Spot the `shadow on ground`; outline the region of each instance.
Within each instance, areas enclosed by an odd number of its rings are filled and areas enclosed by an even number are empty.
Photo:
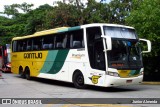
[[[94,91],[109,92],[115,92],[113,93],[118,92],[124,92],[133,91],[137,91],[141,89],[137,88],[133,88],[128,86],[124,86],[123,88],[123,86],[115,87],[102,87],[94,86],[86,85],[88,86],[84,89],[81,90],[90,90]],[[46,79],[40,78],[36,78],[32,77],[30,81],[35,81],[41,83],[43,83],[51,85],[55,85],[63,87],[64,85],[64,87],[75,88],[76,89],[73,84],[73,83],[64,82],[55,80]],[[17,78],[21,78],[22,77],[16,76]]]

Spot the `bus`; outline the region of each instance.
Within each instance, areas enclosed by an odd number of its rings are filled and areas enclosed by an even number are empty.
[[[10,54],[11,52],[10,47],[11,49],[10,44],[7,44],[3,46],[0,46],[0,70],[3,72],[11,72],[11,55]]]
[[[134,28],[127,26],[114,24],[96,23],[72,27],[61,27],[53,29],[37,32],[31,35],[19,37],[14,37],[12,40],[12,53],[11,57],[12,63],[11,69],[13,73],[18,74],[22,77],[28,79],[34,77],[50,79],[73,83],[76,88],[83,88],[87,85],[91,85],[105,87],[110,87],[123,85],[127,85],[140,84],[143,79],[143,73],[144,71],[142,59],[142,53],[147,53],[151,51],[151,43],[149,40],[143,39],[138,38]],[[142,51],[140,41],[145,42],[145,47]]]

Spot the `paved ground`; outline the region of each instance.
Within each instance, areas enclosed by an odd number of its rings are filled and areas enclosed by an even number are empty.
[[[120,98],[119,100],[126,100],[126,101],[130,98],[143,98],[145,99],[150,98],[156,100],[158,100],[155,98],[160,98],[160,86],[158,82],[155,86],[155,83],[150,84],[147,82],[145,82],[141,85],[128,86],[124,86],[109,88],[96,87],[90,86],[86,89],[78,89],[74,88],[73,84],[51,80],[41,79],[34,78],[33,80],[29,81],[25,79],[19,78],[19,76],[9,73],[2,74],[3,79],[0,79],[0,98],[25,98],[23,99],[30,98],[53,98],[60,99],[60,101],[64,101],[64,98],[72,98],[73,101],[76,98],[80,98],[85,101],[88,100],[85,98],[95,98],[99,101],[103,98],[108,99],[106,100],[113,98],[113,100],[118,100],[116,99],[114,98]],[[22,106],[25,107],[31,107],[29,106],[38,107],[81,107],[79,106],[88,107],[92,107],[90,106],[99,107],[149,107],[159,107],[160,105],[158,104],[129,104],[125,104],[119,105],[120,103],[119,102],[121,101],[116,101],[116,104],[71,104],[60,104],[54,103],[54,104],[34,105],[26,105],[26,104]],[[10,107],[8,106],[14,107],[18,107],[17,106],[21,107],[22,105],[0,105],[0,107]]]

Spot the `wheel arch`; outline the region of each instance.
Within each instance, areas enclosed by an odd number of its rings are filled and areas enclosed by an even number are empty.
[[[26,65],[24,72],[25,72],[25,76],[27,80],[30,80],[31,79],[31,75],[30,68],[27,66]]]
[[[77,69],[75,70],[74,71],[72,75],[72,83],[73,81],[74,75],[79,72],[83,75],[84,78],[84,76],[81,70]]]
[[[24,78],[24,70],[22,66],[20,64],[18,71],[18,75],[19,73],[20,77]]]
[[[83,73],[79,70],[78,69],[74,71],[72,77],[72,81],[75,87],[79,89],[81,89],[86,88],[86,84],[85,80],[86,80]]]
[[[24,72],[23,68],[20,64],[19,68],[19,72],[21,70]]]
[[[27,65],[24,70],[24,72],[28,72],[29,71],[30,73],[30,69]]]

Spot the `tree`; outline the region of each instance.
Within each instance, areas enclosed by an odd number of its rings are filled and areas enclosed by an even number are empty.
[[[19,8],[25,13],[26,13],[32,10],[31,7],[35,6],[32,4],[28,4],[25,2],[20,5],[18,5]]]
[[[78,8],[74,3],[75,2],[70,1],[72,2],[68,4],[60,2],[56,3],[59,5],[57,6],[55,6],[53,10],[50,12],[47,13],[50,15],[47,15],[52,17],[52,23],[54,27],[65,26],[74,26],[79,25],[83,23],[83,19],[82,10],[83,9],[81,5],[80,4]]]
[[[49,18],[47,14],[54,9],[53,8],[53,7],[47,4],[43,4],[45,5],[42,5],[35,9],[36,10],[31,11],[24,15],[28,17],[27,18],[25,21],[26,21],[25,29],[24,33],[25,31],[25,35],[32,34],[36,32],[37,31],[46,30],[44,29],[48,29],[51,28],[47,26],[49,26],[48,23],[48,21],[49,23],[51,19]]]
[[[110,23],[125,24],[125,19],[128,15],[129,16],[132,6],[133,3],[131,2],[134,0],[112,0],[109,4],[110,13],[109,11],[110,15],[111,13],[109,20]]]
[[[28,13],[31,9],[30,8],[34,5],[32,4],[23,3],[21,4],[15,4],[9,5],[5,5],[3,14],[7,14],[9,17],[11,14],[12,18],[11,16],[10,18],[1,16],[0,19],[0,34],[1,40],[0,45],[3,45],[7,43],[10,43],[12,38],[16,36],[20,36],[26,34],[24,33],[25,29],[25,25],[27,24],[27,20],[26,22],[28,16],[27,15],[27,11]],[[21,9],[26,13],[20,13],[19,10]]]
[[[25,2],[21,4],[19,4],[5,5],[4,8],[4,14],[7,14],[9,16],[10,15],[15,16],[19,14],[20,13],[19,10],[21,10],[25,13],[31,11],[31,7],[35,6],[32,4],[28,4]]]
[[[10,15],[14,15],[15,16],[18,12],[17,8],[16,10],[17,4],[13,4],[11,5],[5,5],[4,8],[4,14],[7,14],[9,16]]]
[[[108,6],[107,4],[103,4],[99,3],[94,0],[88,0],[88,3],[86,8],[85,8],[83,12],[84,22],[85,20],[84,24],[93,23],[101,23],[108,22],[107,17],[108,19],[108,14],[107,10]]]
[[[159,69],[160,61],[159,63],[160,57],[160,47],[159,49],[160,43],[160,8],[160,0],[144,0],[140,2],[138,1],[140,0],[134,0],[133,2],[136,6],[139,2],[140,3],[138,7],[132,9],[130,16],[126,19],[127,24],[135,27],[138,33],[141,38],[145,38],[151,40],[152,44],[152,51],[149,55],[145,55],[144,60],[146,70],[145,68],[145,70],[149,78],[150,77],[154,80],[160,78],[157,76],[160,76],[160,67]]]
[[[157,56],[159,54],[160,50],[158,45],[159,45],[160,38],[159,33],[160,35],[160,9],[159,11],[160,5],[156,5],[159,4],[160,4],[160,1],[158,0],[154,0],[152,1],[148,0],[144,0],[141,4],[137,9],[132,11],[130,15],[126,20],[128,25],[134,26],[136,28],[139,35],[141,37],[148,39],[152,41],[152,50],[153,50],[151,54],[149,55],[153,56]]]

